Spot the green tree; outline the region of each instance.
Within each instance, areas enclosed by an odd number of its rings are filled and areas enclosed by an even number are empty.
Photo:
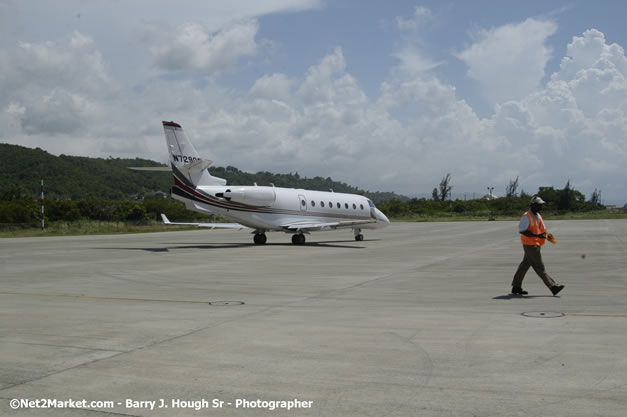
[[[40,206],[35,200],[11,200],[9,201],[0,201],[0,223],[9,224],[29,224],[36,225],[40,218]]]
[[[595,188],[592,194],[589,202],[593,205],[600,205],[601,203],[601,190],[598,190]]]
[[[571,187],[570,180],[568,180],[563,190],[557,194],[559,195],[558,199],[558,209],[565,211],[573,209],[575,205],[575,196],[574,191]]]
[[[439,198],[441,201],[445,201],[449,195],[452,189],[452,186],[450,185],[451,175],[450,173],[447,173],[445,177],[441,180],[439,187]]]
[[[26,200],[31,199],[31,195],[27,192],[21,184],[14,184],[16,183],[10,185],[0,193],[0,200],[8,201],[21,200]]]
[[[545,187],[539,187],[539,189],[537,195],[543,199],[547,204],[550,208],[551,207],[557,204],[558,198],[558,193],[554,188],[553,186],[549,187],[543,186]]]
[[[506,186],[506,191],[505,196],[508,197],[515,197],[516,195],[517,189],[519,185],[519,177],[517,176],[515,180],[510,180],[509,184],[510,185]]]

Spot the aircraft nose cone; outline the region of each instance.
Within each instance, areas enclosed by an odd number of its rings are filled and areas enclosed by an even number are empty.
[[[376,212],[375,212],[377,220],[381,221],[382,222],[388,224],[390,223],[389,219],[378,209],[376,209]]]

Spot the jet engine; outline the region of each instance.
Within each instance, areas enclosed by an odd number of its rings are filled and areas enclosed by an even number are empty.
[[[215,197],[223,198],[228,201],[232,201],[243,204],[256,207],[267,207],[276,201],[276,194],[274,188],[266,187],[238,187],[236,188],[232,187],[221,193],[217,193]]]

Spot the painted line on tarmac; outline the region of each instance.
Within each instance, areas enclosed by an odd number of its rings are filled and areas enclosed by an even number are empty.
[[[12,292],[0,292],[0,295],[30,296],[33,297],[55,297],[66,298],[87,299],[102,300],[125,301],[159,302],[177,303],[198,304],[212,304],[208,301],[180,300],[164,299],[140,298],[112,297],[102,296],[75,295],[67,294],[32,293]]]

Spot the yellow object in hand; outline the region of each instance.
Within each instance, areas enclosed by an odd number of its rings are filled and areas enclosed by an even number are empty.
[[[550,233],[544,233],[546,239],[553,244],[557,243],[556,242],[556,240],[554,236]]]

